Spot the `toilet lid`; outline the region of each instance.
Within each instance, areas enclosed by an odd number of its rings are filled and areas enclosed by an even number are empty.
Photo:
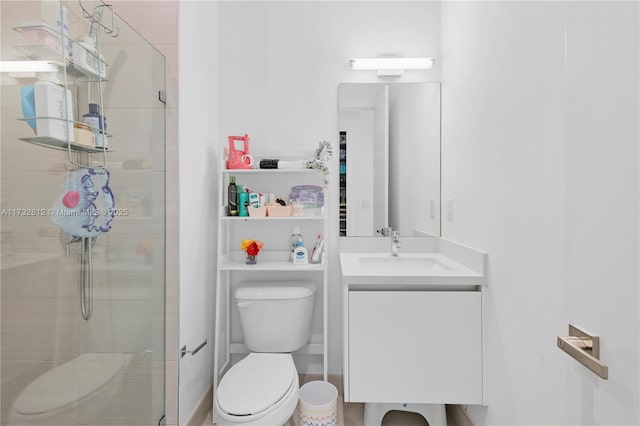
[[[240,416],[256,415],[263,412],[278,402],[287,393],[294,381],[294,375],[297,374],[293,360],[290,354],[251,353],[232,367],[223,377],[217,391],[218,406],[225,412],[231,415]]]
[[[127,365],[132,358],[132,354],[124,353],[85,353],[72,360],[59,365],[38,377],[25,388],[13,404],[14,412],[26,415],[37,415],[51,412],[60,409],[92,395],[116,377],[119,372]]]

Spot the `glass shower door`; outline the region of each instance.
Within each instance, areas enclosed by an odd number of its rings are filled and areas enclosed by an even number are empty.
[[[67,74],[67,86],[72,93],[74,121],[80,121],[91,103],[98,103],[107,123],[109,152],[72,155],[88,168],[107,169],[114,201],[110,231],[100,233],[91,247],[91,283],[81,281],[81,259],[85,253],[85,270],[89,262],[81,242],[70,242],[68,256],[65,249],[70,238],[52,220],[52,207],[68,190],[71,171],[86,169],[70,163],[67,149],[60,150],[24,141],[38,136],[25,120],[21,105],[22,88],[42,79],[41,75],[2,74],[1,98],[0,181],[1,236],[0,263],[2,393],[0,424],[157,425],[164,415],[165,245],[165,109],[160,95],[165,90],[165,57],[117,15],[117,2],[113,10],[105,9],[96,28],[98,50],[107,65],[105,79],[99,80]],[[42,20],[52,2],[0,2],[2,40],[1,61],[62,60],[59,56],[45,57],[47,40],[35,40],[43,44],[33,56],[25,56],[23,47],[35,41],[14,28]],[[66,8],[69,38],[76,41],[93,33],[87,14],[94,16],[98,2],[60,2]],[[91,316],[82,316],[80,299],[84,287],[86,305],[92,304]]]

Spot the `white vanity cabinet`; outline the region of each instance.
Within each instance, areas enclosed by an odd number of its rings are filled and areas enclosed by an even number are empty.
[[[304,238],[304,244],[310,258],[318,234],[326,239],[328,235],[328,222],[326,218],[328,196],[325,189],[323,209],[304,209],[304,216],[263,217],[249,216],[229,216],[227,210],[227,189],[231,175],[235,178],[236,184],[263,194],[274,194],[288,202],[292,186],[300,185],[313,185],[322,186],[324,176],[321,171],[313,169],[227,169],[221,160],[219,176],[217,255],[215,329],[214,373],[214,389],[227,369],[248,353],[241,330],[238,311],[233,295],[236,288],[244,283],[258,281],[279,283],[312,282],[316,287],[310,342],[292,355],[300,372],[320,373],[326,381],[328,368],[327,343],[327,243],[324,244],[324,253],[322,262],[318,264],[295,265],[289,262],[289,238],[295,226],[299,227]],[[259,240],[265,245],[258,255],[256,264],[246,264],[246,254],[239,248],[243,239]],[[276,155],[263,158],[283,158]]]
[[[348,344],[349,400],[365,402],[432,403],[457,403],[480,404],[482,400],[482,346],[481,323],[481,293],[476,291],[348,291]]]
[[[377,404],[463,404],[484,405],[486,400],[486,387],[484,369],[484,347],[485,343],[483,317],[486,287],[485,266],[487,254],[442,239],[425,237],[419,244],[422,250],[414,253],[402,252],[395,258],[388,252],[376,251],[377,240],[361,245],[361,252],[354,250],[353,243],[349,242],[349,250],[345,250],[341,239],[340,261],[342,278],[343,352],[344,401]]]

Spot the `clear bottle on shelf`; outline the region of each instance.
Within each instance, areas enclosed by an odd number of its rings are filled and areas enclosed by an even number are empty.
[[[289,246],[290,250],[289,257],[289,261],[293,263],[293,255],[296,248],[301,244],[304,246],[304,240],[300,230],[300,226],[296,226],[293,228],[293,232],[289,238]]]

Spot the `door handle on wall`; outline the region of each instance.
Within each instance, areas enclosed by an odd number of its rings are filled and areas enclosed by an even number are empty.
[[[557,336],[557,346],[597,375],[603,379],[608,379],[608,367],[599,360],[600,352],[600,348],[599,337],[588,331],[580,327],[569,324],[569,337]]]

